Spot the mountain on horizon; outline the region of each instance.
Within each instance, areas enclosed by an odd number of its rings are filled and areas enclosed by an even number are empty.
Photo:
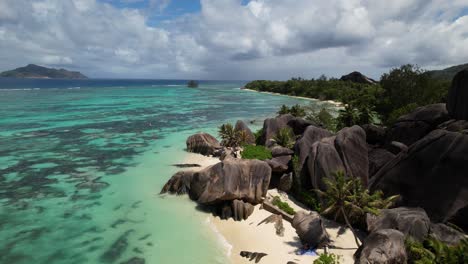
[[[455,75],[460,71],[468,69],[468,63],[466,64],[464,64],[453,66],[450,67],[442,70],[437,70],[429,71],[425,72],[430,75],[432,77],[437,79],[441,79],[452,80]]]
[[[32,64],[28,64],[27,66],[18,68],[0,73],[0,77],[21,78],[39,78],[62,79],[87,79],[88,77],[79,72],[75,71],[70,71],[63,69],[59,69],[49,68]]]

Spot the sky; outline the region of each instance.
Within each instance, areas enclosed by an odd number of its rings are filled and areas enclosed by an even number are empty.
[[[209,79],[239,80],[268,79],[284,80],[292,77],[315,78],[323,74],[336,78],[356,70],[379,80],[381,74],[401,65],[411,63],[426,69],[441,69],[452,65],[468,63],[468,0],[238,0],[0,0],[0,72],[32,63],[45,66],[79,71],[90,77],[99,78]]]

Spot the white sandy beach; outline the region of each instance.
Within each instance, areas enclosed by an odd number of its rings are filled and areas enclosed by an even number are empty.
[[[341,102],[330,100],[324,100],[324,101],[314,98],[304,97],[300,96],[296,96],[281,94],[280,93],[268,92],[258,91],[250,89],[245,88],[241,88],[241,90],[243,90],[253,92],[269,94],[280,96],[284,96],[296,98],[307,100],[314,101],[326,102],[334,105],[338,107],[344,106],[343,105]]]
[[[295,230],[288,221],[283,220],[284,232],[284,236],[281,237],[276,234],[275,228],[273,223],[257,225],[263,220],[272,214],[268,211],[261,209],[261,205],[257,205],[252,215],[245,221],[224,220],[209,214],[207,222],[213,225],[214,230],[222,236],[219,243],[230,244],[226,248],[226,253],[234,264],[254,263],[240,256],[240,252],[243,251],[266,253],[267,255],[261,259],[260,263],[273,264],[277,263],[286,264],[289,260],[299,264],[304,263],[311,264],[317,257],[305,255],[297,255],[296,252],[301,248],[301,244]],[[344,229],[332,221],[326,221],[325,224],[330,237],[334,241],[333,245],[345,249],[329,249],[329,253],[334,253],[341,256],[341,263],[354,263],[353,258],[353,254],[357,248],[352,233],[348,228]],[[202,166],[194,169],[199,170],[211,165],[218,163],[219,159],[211,157],[206,157],[199,154],[188,153],[184,162],[198,164]],[[285,193],[273,189],[268,191],[268,196],[274,196],[279,195],[283,201],[286,201],[296,212],[301,210],[308,211],[299,203]],[[323,253],[323,249],[318,249],[317,253]]]

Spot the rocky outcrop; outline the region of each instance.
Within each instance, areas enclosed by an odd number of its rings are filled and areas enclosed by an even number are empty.
[[[335,143],[335,147],[339,154],[345,168],[345,172],[348,177],[360,178],[363,184],[367,187],[368,179],[368,157],[366,141],[366,135],[364,131],[360,126],[354,126],[345,128],[338,132],[336,138]]]
[[[406,115],[400,117],[396,122],[389,130],[387,134],[387,142],[395,141],[404,143],[405,145],[409,146],[423,137],[433,130],[437,128],[438,125],[450,119],[445,104],[434,104],[421,107]]]
[[[254,135],[248,126],[242,120],[238,120],[235,125],[235,131],[243,131],[243,133],[245,133],[246,138],[246,142],[244,143],[251,144],[255,144],[255,137]]]
[[[368,151],[369,166],[369,178],[370,178],[376,173],[386,164],[395,158],[397,156],[385,149],[379,148],[373,148]]]
[[[464,70],[456,74],[452,82],[452,85],[449,91],[448,97],[447,108],[449,114],[451,118],[459,120],[468,120],[468,70]]]
[[[438,240],[449,245],[456,245],[462,240],[466,238],[464,233],[461,232],[455,229],[444,224],[438,223],[440,224],[431,224],[430,229],[431,236],[432,236]]]
[[[241,251],[240,254],[241,257],[247,258],[250,262],[254,261],[255,263],[259,263],[263,257],[267,256],[269,254],[258,252],[253,252],[245,251]]]
[[[399,231],[391,229],[382,229],[372,233],[364,240],[362,246],[355,252],[355,264],[367,264],[371,263],[380,264],[407,264],[407,257],[404,240],[405,238],[404,234]]]
[[[292,130],[295,135],[302,135],[308,126],[315,125],[317,125],[316,124],[310,121],[305,120],[301,118],[297,118],[297,117],[295,118],[290,120],[287,124]]]
[[[272,139],[277,133],[281,128],[288,127],[288,122],[294,119],[294,116],[293,116],[289,114],[285,114],[275,118],[269,118],[264,121],[263,130],[262,136],[261,136],[260,140],[265,146],[270,147],[274,145],[274,143]]]
[[[323,178],[329,177],[334,173],[338,171],[344,171],[348,177],[359,177],[365,186],[368,181],[369,165],[365,131],[357,125],[350,128],[345,128],[338,132],[336,136],[321,139],[313,144],[307,162],[307,170],[312,183],[312,187],[324,190]]]
[[[400,208],[384,209],[380,211],[379,215],[375,215],[367,214],[366,220],[369,233],[384,229],[394,229],[403,233],[405,237],[409,236],[418,241],[422,242],[429,234],[430,227],[431,223],[429,218],[424,210],[420,208],[416,208],[398,207]]]
[[[344,75],[339,79],[343,81],[348,81],[356,83],[367,84],[375,84],[378,82],[366,76],[359,72],[355,71],[347,75]]]
[[[295,147],[295,152],[299,157],[299,165],[301,170],[305,162],[311,151],[312,146],[315,142],[319,141],[324,138],[334,136],[330,131],[314,126],[308,126],[305,131],[301,138],[296,142]]]
[[[284,174],[280,177],[279,183],[278,185],[278,189],[282,191],[287,192],[290,190],[291,190],[293,183],[293,175],[291,171],[290,173]]]
[[[291,149],[279,146],[278,146],[271,148],[272,156],[273,158],[283,156],[290,156],[294,155],[294,151],[291,150]]]
[[[245,220],[252,214],[254,210],[254,206],[252,204],[241,201],[236,199],[231,202],[227,203],[222,207],[221,212],[221,218],[224,219],[228,219],[232,217],[235,221],[240,221]]]
[[[291,156],[279,156],[266,161],[270,167],[271,167],[273,172],[276,172],[283,173],[287,171],[288,171],[289,166],[288,166],[291,160]]]
[[[385,144],[386,136],[386,131],[384,127],[378,126],[371,124],[361,125],[366,134],[366,140],[368,144],[375,145],[381,145]]]
[[[295,214],[292,223],[292,225],[295,229],[300,239],[303,244],[308,244],[312,248],[321,247],[328,244],[330,240],[325,228],[321,217],[318,213],[313,211],[308,214],[304,211],[300,211]]]
[[[217,139],[209,134],[205,133],[198,133],[196,134],[191,136],[186,140],[187,151],[197,153],[204,155],[212,155],[217,151],[215,150],[221,149],[221,146]]]
[[[468,207],[468,179],[467,174],[468,154],[468,136],[465,131],[455,132],[437,129],[412,145],[406,153],[400,153],[397,157],[387,164],[371,179],[370,186],[371,191],[381,190],[387,195],[401,194],[401,205],[412,207],[423,207],[433,222],[437,223],[457,219],[454,223],[466,229],[468,221],[466,213],[463,217],[457,217],[458,212],[464,210]]]
[[[271,169],[266,162],[255,160],[225,159],[224,161],[197,172],[180,172],[174,175],[163,188],[162,193],[166,192],[179,193],[188,193],[191,199],[203,204],[222,204],[226,202],[238,199],[253,204],[261,203],[266,194],[270,182],[271,174]]]

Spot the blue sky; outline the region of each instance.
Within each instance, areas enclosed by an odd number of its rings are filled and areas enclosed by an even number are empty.
[[[377,79],[390,69],[407,63],[416,64],[426,69],[437,69],[468,62],[468,2],[464,0],[326,0],[83,0],[0,0],[0,51],[0,71],[11,69],[31,63],[52,67],[61,67],[73,70],[78,70],[91,77],[203,79],[286,79],[299,76],[306,78],[317,77],[322,74],[337,77],[356,70]]]

